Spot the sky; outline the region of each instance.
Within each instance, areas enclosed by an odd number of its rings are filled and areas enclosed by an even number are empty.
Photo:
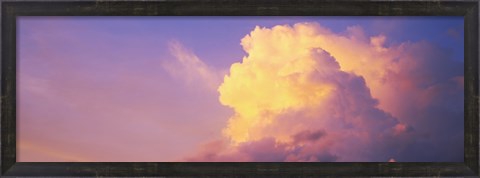
[[[17,26],[17,162],[182,162],[186,161],[275,162],[463,162],[464,116],[464,34],[463,17],[430,17],[18,17]]]

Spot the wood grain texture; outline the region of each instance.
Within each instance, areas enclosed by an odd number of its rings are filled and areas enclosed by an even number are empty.
[[[16,77],[16,28],[15,13],[16,7],[2,4],[2,46],[1,75],[1,102],[1,164],[2,174],[15,164],[16,160]]]
[[[345,176],[479,176],[479,112],[478,61],[479,57],[478,20],[478,1],[391,1],[341,1],[285,0],[270,1],[258,0],[251,0],[241,1],[237,0],[166,1],[144,1],[122,2],[99,1],[81,2],[76,1],[66,2],[2,2],[2,28],[1,96],[1,176],[8,176],[243,176],[249,176],[253,177],[262,176],[328,176],[332,177]],[[26,163],[16,162],[16,17],[21,16],[53,16],[63,16],[219,16],[439,16],[464,16],[465,22],[465,152],[465,161],[461,163],[140,163]]]
[[[464,78],[465,76],[465,123],[464,145],[465,149],[464,154],[465,154],[464,161],[466,165],[474,171],[476,175],[479,175],[479,96],[479,85],[478,80],[479,74],[478,70],[479,64],[479,38],[478,34],[479,20],[479,14],[478,3],[477,6],[468,9],[464,18],[465,28],[465,65],[464,69],[465,73]]]
[[[462,163],[357,163],[230,163],[183,163],[179,162],[173,163],[148,163],[138,162],[136,163],[17,163],[4,175],[9,176],[87,176],[228,176],[232,175],[239,176],[271,176],[275,175],[288,176],[331,176],[335,177],[342,176],[443,176],[471,176],[475,175],[471,170]]]

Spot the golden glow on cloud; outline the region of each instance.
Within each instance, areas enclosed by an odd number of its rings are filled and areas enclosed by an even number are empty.
[[[413,68],[417,65],[414,56],[402,55],[410,45],[406,43],[388,48],[383,45],[387,39],[385,35],[374,36],[368,39],[360,26],[349,27],[344,35],[336,34],[316,23],[299,23],[292,26],[284,25],[279,25],[272,28],[262,28],[257,26],[252,32],[241,40],[241,44],[248,55],[239,63],[235,63],[231,66],[229,75],[225,76],[223,84],[219,88],[221,103],[232,108],[236,111],[236,115],[231,118],[228,126],[223,132],[235,142],[241,142],[262,139],[261,135],[254,135],[256,129],[275,121],[276,115],[287,109],[296,109],[308,107],[315,107],[329,97],[336,86],[331,84],[312,81],[309,77],[314,74],[322,73],[328,73],[336,67],[322,65],[312,52],[319,52],[325,57],[333,57],[338,64],[341,71],[357,75],[363,77],[372,97],[380,101],[378,107],[396,116],[402,111],[397,110],[398,106],[393,102],[396,94],[391,92],[399,87],[405,90],[414,89],[412,81],[401,77],[401,68]],[[399,57],[404,57],[400,62],[396,61]]]
[[[320,49],[305,48],[302,41],[296,40],[296,36],[291,28],[284,26],[275,26],[273,30],[257,28],[248,36],[242,39],[242,45],[249,55],[240,63],[236,63],[231,66],[229,75],[225,76],[223,84],[219,87],[220,97],[220,102],[225,105],[232,107],[235,111],[236,115],[230,118],[228,127],[223,131],[227,136],[231,137],[234,142],[243,142],[253,140],[258,140],[263,138],[262,134],[255,134],[255,129],[260,129],[265,126],[275,122],[276,116],[287,110],[292,110],[309,107],[316,107],[326,99],[335,86],[328,83],[317,82],[313,81],[312,76],[315,72],[321,71],[332,66],[322,66],[320,60],[330,60],[329,54]]]
[[[315,23],[299,23],[292,27],[285,25],[276,26],[270,29],[257,27],[248,35],[241,40],[241,45],[248,54],[241,63],[236,63],[231,66],[229,75],[225,76],[223,84],[219,88],[221,103],[234,109],[237,113],[229,119],[229,124],[223,132],[236,143],[262,139],[265,133],[254,134],[264,127],[276,121],[277,116],[287,110],[296,110],[308,108],[317,108],[319,104],[326,101],[339,84],[317,81],[311,77],[318,74],[323,78],[335,78],[338,71],[357,73],[366,78],[368,85],[379,85],[375,82],[368,82],[372,78],[376,80],[383,75],[384,71],[379,71],[378,67],[385,67],[384,53],[386,49],[382,46],[386,39],[385,36],[372,37],[368,42],[360,27],[352,27],[348,29],[349,36],[341,36],[333,33]],[[287,141],[286,136],[274,135],[280,141]],[[323,60],[331,60],[330,64],[321,61]]]
[[[429,106],[433,99],[440,94],[443,86],[431,84],[432,78],[437,76],[436,71],[429,68],[432,62],[441,62],[448,63],[447,59],[437,59],[433,55],[433,47],[425,42],[412,43],[408,42],[386,47],[387,36],[382,35],[367,37],[360,26],[348,27],[345,33],[334,33],[316,23],[299,23],[292,26],[280,25],[269,28],[257,27],[241,40],[241,45],[247,54],[241,62],[234,63],[218,88],[220,103],[233,109],[235,114],[230,117],[227,125],[223,130],[224,139],[215,141],[206,145],[202,153],[193,157],[188,161],[373,161],[386,161],[398,155],[402,149],[393,140],[408,142],[412,137],[411,132],[415,129],[409,124],[417,122],[402,113],[419,113],[414,108],[423,108]],[[457,86],[463,84],[463,77],[456,77],[448,80]],[[381,148],[377,145],[389,143]],[[273,152],[268,154],[262,152],[267,150]],[[377,155],[380,150],[383,155]]]

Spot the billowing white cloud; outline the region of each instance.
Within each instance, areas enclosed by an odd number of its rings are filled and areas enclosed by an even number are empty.
[[[221,104],[232,108],[236,113],[229,118],[228,124],[223,131],[223,138],[206,145],[203,151],[187,159],[193,161],[386,161],[393,157],[398,161],[455,161],[462,158],[463,145],[450,147],[457,152],[449,153],[452,149],[439,149],[435,145],[448,142],[463,143],[463,111],[458,110],[463,108],[462,64],[454,61],[443,51],[428,42],[407,42],[396,45],[386,46],[387,37],[383,35],[367,37],[360,26],[349,27],[344,34],[334,33],[316,23],[300,23],[292,26],[281,25],[270,28],[257,27],[240,41],[247,55],[241,62],[232,64],[229,73],[218,88]],[[450,126],[449,136],[441,131]],[[433,147],[436,151],[427,153]],[[461,106],[449,106],[453,103]],[[431,126],[436,122],[439,126]]]

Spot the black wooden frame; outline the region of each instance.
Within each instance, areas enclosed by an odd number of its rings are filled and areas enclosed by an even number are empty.
[[[228,175],[245,176],[405,176],[479,176],[479,91],[478,82],[479,74],[478,70],[479,48],[478,30],[479,20],[479,2],[470,0],[462,1],[342,1],[282,0],[271,1],[263,0],[223,0],[175,1],[168,0],[164,1],[48,1],[33,2],[23,1],[1,1],[1,45],[1,159],[1,176],[8,176],[224,176]],[[16,17],[21,16],[162,16],[165,15],[188,16],[369,16],[463,16],[465,21],[465,150],[464,163],[302,163],[229,163],[135,162],[114,163],[116,162],[44,163],[16,162]]]

